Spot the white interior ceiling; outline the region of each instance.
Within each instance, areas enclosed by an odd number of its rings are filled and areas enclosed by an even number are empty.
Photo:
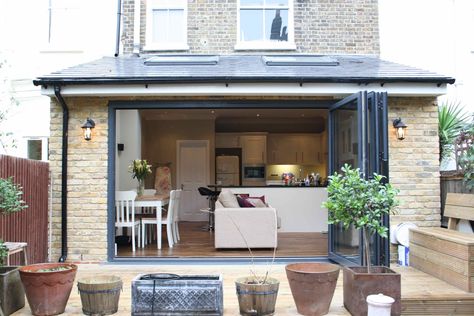
[[[147,120],[215,120],[221,118],[259,118],[263,119],[274,118],[285,118],[289,119],[306,118],[327,118],[327,110],[323,109],[244,109],[240,109],[168,109],[160,109],[140,110],[142,119]]]

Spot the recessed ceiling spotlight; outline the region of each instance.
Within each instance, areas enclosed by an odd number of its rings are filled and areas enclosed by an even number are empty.
[[[303,113],[302,112],[301,117],[305,117],[305,114]]]
[[[260,117],[260,114],[256,114],[256,117]]]
[[[211,110],[211,114],[215,114],[215,110]]]

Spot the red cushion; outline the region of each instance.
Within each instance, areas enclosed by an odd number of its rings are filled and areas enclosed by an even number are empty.
[[[248,202],[248,197],[239,196],[238,194],[237,199],[238,202],[240,207],[255,207],[252,203],[251,204],[249,200]]]

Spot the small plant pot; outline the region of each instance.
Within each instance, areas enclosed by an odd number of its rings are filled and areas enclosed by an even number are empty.
[[[298,312],[303,315],[315,316],[324,315],[328,313],[339,275],[340,267],[336,265],[328,263],[294,263],[286,266],[286,272],[291,290]]]
[[[72,264],[60,263],[43,263],[39,264],[29,265],[20,268],[20,275],[25,291],[26,295],[32,314],[40,316],[53,315],[64,313],[66,305],[70,295],[77,270],[77,266]]]
[[[363,316],[367,315],[368,307],[366,300],[367,296],[380,293],[392,297],[395,301],[392,306],[391,311],[391,316],[396,316],[401,315],[401,281],[400,274],[386,267],[380,266],[371,267],[371,273],[367,272],[367,267],[345,267],[343,271],[343,287],[344,307],[354,316]]]
[[[25,296],[23,287],[21,283],[20,276],[18,270],[19,268],[15,266],[4,266],[0,268],[0,303],[3,315],[7,316],[24,307],[25,303]]]
[[[240,313],[242,315],[273,315],[275,311],[276,300],[277,298],[279,286],[279,281],[273,278],[267,278],[265,283],[256,283],[254,277],[244,277],[236,280],[236,290],[238,298]]]
[[[79,279],[77,284],[81,299],[83,313],[87,315],[108,315],[116,313],[118,310],[119,299],[123,284],[121,278],[117,276],[96,276]]]

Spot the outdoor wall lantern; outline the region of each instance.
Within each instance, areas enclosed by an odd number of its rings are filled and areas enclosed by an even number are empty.
[[[393,120],[393,126],[395,129],[397,138],[400,140],[406,139],[405,138],[405,134],[407,126],[401,119],[402,118],[398,118]]]
[[[92,119],[88,118],[87,117],[86,121],[82,127],[84,136],[84,139],[87,141],[91,140],[92,136],[92,130],[95,126],[95,122]]]

